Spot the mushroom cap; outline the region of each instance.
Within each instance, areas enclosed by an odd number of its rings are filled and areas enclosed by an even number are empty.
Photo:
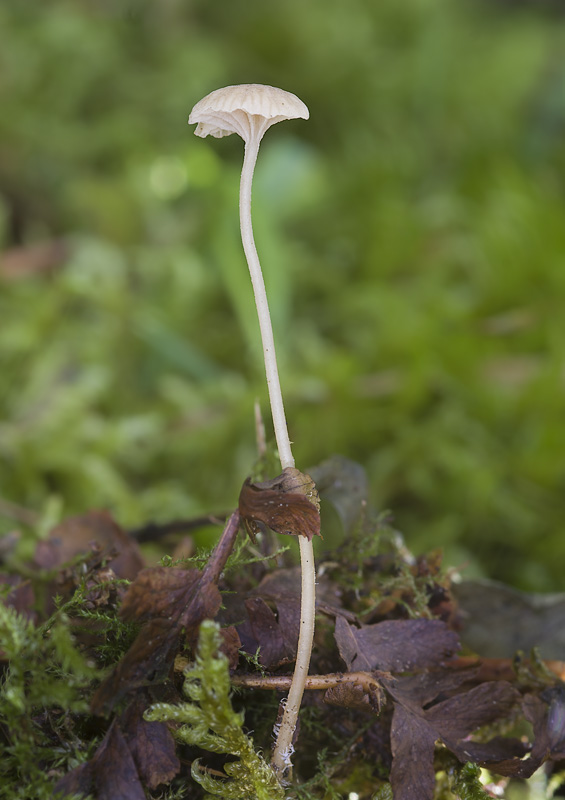
[[[259,141],[269,126],[286,119],[300,118],[309,119],[308,107],[294,94],[272,86],[257,84],[242,84],[222,88],[209,93],[193,107],[188,120],[189,124],[197,123],[195,134],[203,138],[209,135],[219,138],[236,132],[247,143],[255,136]]]

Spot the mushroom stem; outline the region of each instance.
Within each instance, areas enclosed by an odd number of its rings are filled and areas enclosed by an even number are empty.
[[[250,273],[256,304],[262,340],[266,375],[276,441],[282,468],[293,467],[294,463],[285,415],[278,371],[272,327],[264,281],[253,235],[251,212],[251,195],[253,174],[261,138],[261,134],[254,130],[246,143],[240,186],[240,219],[242,242]],[[272,755],[272,764],[279,777],[291,766],[292,741],[309,669],[313,641],[315,618],[315,566],[312,542],[304,536],[299,536],[301,567],[301,613],[299,638],[294,672],[285,708]]]
[[[293,750],[292,742],[308,675],[312,649],[315,623],[315,566],[312,542],[303,536],[299,536],[301,564],[301,603],[300,626],[297,654],[293,676],[272,756],[272,766],[280,778],[291,766],[291,757]]]
[[[245,155],[241,174],[239,202],[241,234],[244,252],[247,260],[253,288],[260,327],[267,383],[277,446],[282,468],[294,467],[295,463],[291,450],[278,371],[274,340],[265,286],[259,259],[254,240],[251,215],[251,195],[253,175],[261,138],[255,133],[245,145]]]

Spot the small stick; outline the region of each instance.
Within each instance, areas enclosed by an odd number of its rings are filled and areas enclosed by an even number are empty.
[[[354,684],[363,688],[368,693],[383,689],[380,683],[373,673],[362,671],[347,673],[331,673],[323,675],[310,675],[306,677],[304,688],[308,690],[326,690],[341,685]],[[233,675],[231,679],[232,685],[240,687],[265,689],[285,691],[290,688],[292,681],[292,676],[265,676]]]

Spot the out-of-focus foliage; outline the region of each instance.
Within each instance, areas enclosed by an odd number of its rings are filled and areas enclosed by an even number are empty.
[[[558,588],[565,554],[565,370],[565,61],[565,19],[542,5],[430,0],[232,2],[121,0],[6,0],[0,6],[0,238],[3,249],[64,237],[70,253],[60,269],[0,281],[0,498],[43,513],[57,500],[60,514],[106,505],[126,526],[230,507],[254,458],[253,399],[260,395],[267,413],[257,327],[237,226],[237,188],[243,145],[235,136],[221,141],[196,139],[185,125],[190,107],[208,91],[234,82],[265,82],[293,91],[310,106],[311,120],[283,123],[267,133],[259,159],[254,192],[256,237],[268,284],[292,438],[301,468],[338,451],[367,465],[378,504],[392,509],[414,550],[443,545],[450,559],[525,588]],[[6,516],[0,529],[14,527]]]

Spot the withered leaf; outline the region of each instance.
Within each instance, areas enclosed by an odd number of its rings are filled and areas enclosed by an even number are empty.
[[[544,716],[545,726],[548,732],[548,745],[554,757],[559,758],[565,758],[565,686],[560,684],[542,691],[541,698],[547,705],[547,710]],[[534,708],[529,713],[530,722],[535,723]]]
[[[91,709],[94,714],[104,716],[132,690],[164,680],[167,676],[180,640],[182,628],[178,621],[155,618],[145,623],[129,649],[115,668],[96,690],[91,700]]]
[[[316,507],[319,511],[320,503],[318,493],[315,484],[310,475],[303,473],[295,467],[288,467],[283,470],[280,476],[262,483],[255,484],[265,488],[277,488],[279,485],[282,492],[301,493],[308,498]]]
[[[320,523],[319,500],[314,484],[310,477],[294,468],[286,468],[280,476],[265,482],[253,483],[248,479],[244,482],[239,499],[239,510],[241,518],[250,534],[256,533],[259,523],[278,533],[304,536],[310,541],[314,535],[320,536]]]
[[[69,773],[58,782],[55,790],[67,794],[92,794],[99,800],[145,800],[144,786],[154,789],[161,784],[170,782],[180,770],[180,763],[176,755],[174,740],[165,723],[146,722],[142,716],[151,701],[148,695],[141,691],[122,715],[113,721],[92,759]]]
[[[92,759],[66,775],[55,785],[55,791],[66,795],[81,794],[91,794],[98,800],[146,800],[146,795],[141,783],[134,760],[116,720],[114,720],[102,742]]]
[[[177,568],[155,567],[142,570],[125,596],[120,611],[120,616],[123,620],[133,622],[145,622],[153,618],[161,617],[166,619],[172,616],[178,616],[184,611],[188,594],[196,583],[202,578],[202,572],[196,569],[188,570]]]
[[[333,455],[311,470],[312,475],[322,499],[327,500],[334,506],[341,521],[346,536],[354,530],[363,514],[366,514],[369,492],[369,483],[365,469],[358,463],[339,455]]]
[[[293,660],[295,656],[300,626],[300,589],[298,584],[298,591],[293,591],[293,584],[290,570],[280,570],[274,575],[279,575],[280,582],[267,580],[272,576],[267,576],[252,594],[266,601],[274,603],[276,606],[278,627],[284,644],[287,659]],[[282,589],[285,585],[289,588],[285,593]],[[291,579],[287,584],[286,576]]]
[[[486,766],[494,772],[502,775],[519,778],[528,778],[544,763],[549,759],[559,760],[565,757],[565,693],[562,686],[557,686],[544,691],[540,697],[530,694],[525,696],[522,701],[522,708],[525,718],[532,724],[534,735],[534,743],[528,758],[524,759],[507,757],[502,760],[495,760],[498,753],[488,754],[479,753],[478,762]]]
[[[242,644],[237,629],[233,626],[229,626],[220,630],[220,634],[222,641],[220,650],[228,659],[230,669],[235,669],[239,660],[239,652],[242,646]]]
[[[248,618],[237,628],[245,651],[252,654],[259,648],[259,661],[266,669],[272,669],[293,660],[296,654],[297,632],[293,630],[289,637],[285,636],[285,631],[272,610],[261,597],[250,597],[245,600],[245,606]]]
[[[351,625],[339,616],[336,621],[335,637],[341,656],[350,670],[387,670],[395,673],[421,671],[415,675],[383,678],[383,684],[393,700],[394,709],[391,730],[391,748],[393,757],[391,780],[395,800],[432,800],[435,782],[433,761],[435,742],[440,740],[462,761],[472,760],[475,754],[487,763],[496,759],[500,753],[523,755],[524,750],[517,741],[503,746],[496,740],[489,755],[488,746],[483,745],[475,752],[467,737],[478,728],[507,717],[520,700],[520,693],[507,682],[497,681],[481,684],[467,691],[458,692],[459,687],[476,673],[476,669],[455,671],[437,669],[445,659],[451,657],[458,647],[458,638],[442,621],[425,619],[388,621],[360,628]],[[511,756],[513,765],[521,763],[519,758]]]
[[[421,619],[405,620],[392,620],[357,628],[350,624],[342,617],[336,617],[335,638],[341,655],[349,670],[358,671],[377,669],[396,672],[402,672],[436,666],[454,654],[459,646],[457,635],[440,620]]]
[[[276,601],[281,625],[281,610],[279,603],[289,606],[292,600],[299,604],[301,595],[301,569],[299,566],[285,569],[279,569],[274,572],[266,574],[253,594],[263,597],[266,601]],[[316,608],[331,617],[342,615],[346,619],[356,622],[356,615],[342,608],[340,601],[341,593],[341,588],[332,581],[327,574],[317,575],[316,590]]]
[[[422,767],[426,758],[430,756],[428,744],[430,739],[439,740],[463,762],[473,761],[500,775],[524,779],[529,778],[548,759],[559,760],[565,756],[565,692],[560,684],[542,691],[540,696],[529,694],[521,698],[520,693],[506,681],[489,681],[424,708],[432,699],[433,685],[412,677],[383,682],[393,698],[395,707],[391,735],[392,752],[396,754],[391,777],[396,800],[430,800],[434,791],[419,785],[419,794],[414,794],[414,777],[405,759],[408,750]],[[495,737],[489,741],[472,741],[469,737],[475,730],[509,717],[520,703],[524,717],[533,725],[534,740],[532,748],[519,739]],[[444,694],[455,688],[449,672],[444,671],[445,684],[442,691],[442,678],[438,675],[435,680],[437,694]]]
[[[485,683],[423,709],[422,702],[429,702],[431,690],[423,693],[423,685],[414,681],[412,677],[384,683],[394,700],[394,711],[391,729],[391,744],[393,759],[391,774],[391,783],[396,800],[431,800],[434,793],[434,744],[439,739],[463,762],[474,760],[473,744],[467,737],[477,729],[507,716],[520,700],[520,692],[504,681]],[[502,748],[498,737],[491,746],[494,759],[499,752],[524,754],[516,740]],[[482,743],[480,747],[481,757],[488,759],[489,745]],[[436,692],[441,686],[441,680],[436,679]],[[453,688],[448,674],[446,687]],[[518,757],[514,762],[521,763]]]
[[[47,569],[59,566],[80,554],[87,553],[92,549],[92,543],[97,543],[109,556],[108,562],[118,577],[133,580],[144,565],[143,557],[135,540],[124,531],[106,511],[94,510],[84,514],[68,518],[52,529],[47,539],[38,543],[33,561],[37,566]]]
[[[94,694],[91,703],[93,713],[103,715],[109,712],[130,690],[164,678],[173,664],[177,644],[182,630],[190,644],[195,643],[199,626],[202,620],[215,617],[221,605],[221,596],[217,586],[217,582],[233,546],[239,525],[239,514],[235,511],[228,520],[218,543],[203,571],[156,568],[144,570],[129,588],[124,600],[122,615],[129,620],[145,621],[133,644],[114,670],[103,682]],[[152,605],[153,597],[157,600],[154,609]]]
[[[411,675],[397,676],[392,683],[384,679],[386,687],[393,696],[396,686],[402,693],[403,703],[410,703],[417,709],[428,705],[433,701],[439,702],[447,697],[451,696],[466,683],[472,681],[478,673],[477,667],[467,667],[463,669],[440,668],[428,670]]]
[[[287,599],[290,597],[300,600],[301,592],[301,571],[300,567],[293,567],[289,568],[283,568],[267,574],[263,577],[258,587],[254,590],[254,594],[259,595],[267,600],[277,601]],[[317,600],[319,593],[317,592]]]
[[[556,594],[530,593],[521,591],[496,581],[482,579],[453,584],[452,589],[461,611],[464,625],[461,637],[464,644],[481,656],[490,657],[512,658],[517,650],[530,651],[534,646],[545,659],[561,659],[565,650],[565,593]]]
[[[300,599],[289,597],[287,600],[282,599],[276,600],[277,618],[279,627],[284,644],[287,658],[293,661],[296,655],[300,626]]]
[[[153,789],[162,784],[170,782],[178,773],[180,769],[180,762],[176,755],[174,739],[166,724],[161,722],[148,722],[142,717],[151,700],[145,691],[140,691],[120,718],[120,727],[144,784]]]
[[[391,729],[391,746],[393,759],[390,776],[390,780],[395,800],[429,800],[433,799],[435,784],[434,753],[436,734],[421,716],[400,705],[395,705]]]
[[[484,766],[489,766],[494,773],[505,774],[492,767],[507,761],[510,766],[510,771],[522,763],[529,764],[529,760],[522,762],[523,757],[529,752],[530,748],[524,741],[514,738],[495,737],[487,742],[477,742],[469,740],[456,754],[461,760],[474,762]]]
[[[260,662],[267,668],[271,669],[295,659],[300,625],[300,611],[301,583],[300,568],[278,570],[265,576],[259,585],[245,603],[248,618],[239,629],[245,650],[252,653],[256,652],[257,647],[261,647]],[[324,593],[324,580],[318,585],[317,602]],[[274,640],[269,641],[269,627],[272,627]],[[268,604],[276,606],[276,617]]]
[[[57,781],[54,787],[54,792],[64,798],[77,796],[81,797],[90,795],[93,787],[93,769],[92,760],[80,765],[69,772]]]
[[[507,717],[512,708],[520,702],[520,693],[506,681],[496,681],[481,684],[465,692],[458,694],[434,705],[425,711],[425,718],[440,734],[443,741],[458,755],[463,754],[463,761],[466,755],[459,744],[472,732],[480,727],[490,724],[497,720]]]

